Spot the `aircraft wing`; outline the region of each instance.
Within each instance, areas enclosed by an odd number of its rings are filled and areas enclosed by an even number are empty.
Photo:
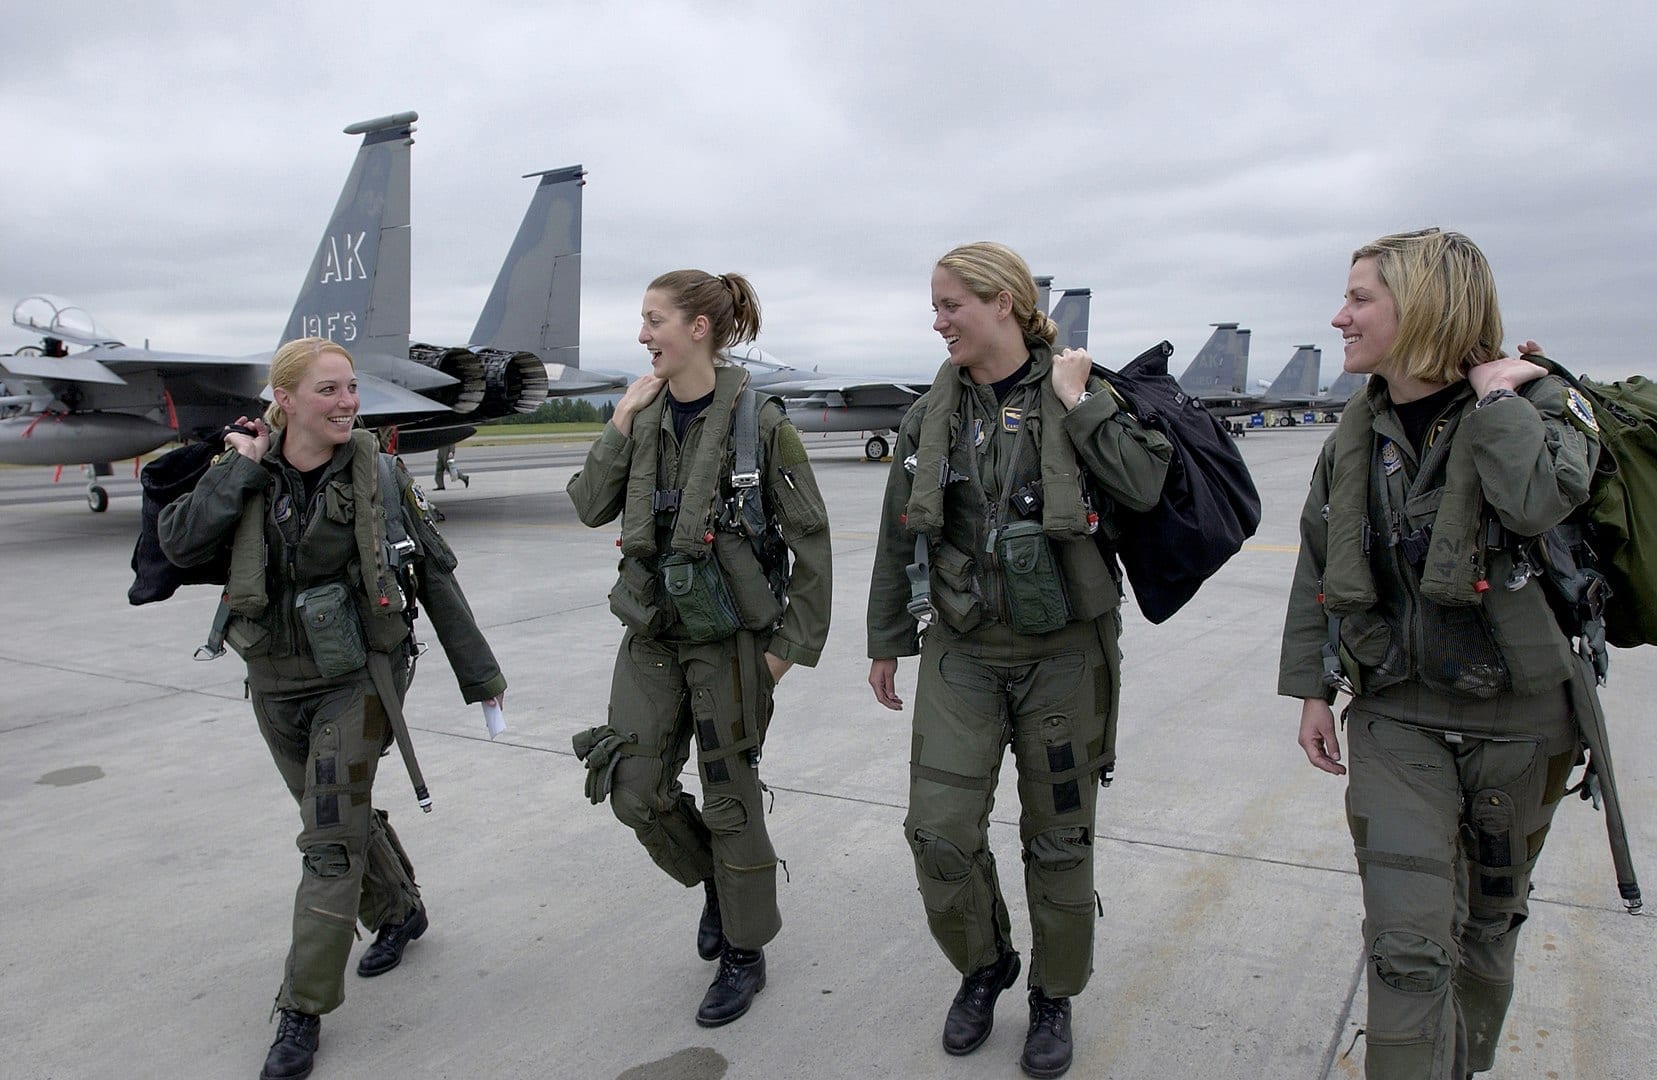
[[[112,385],[124,385],[126,380],[99,361],[83,354],[60,357],[50,357],[40,354],[0,355],[0,370],[19,377],[72,382],[85,382]]]
[[[549,397],[575,396],[623,390],[635,376],[619,372],[574,367],[559,363],[546,363]]]
[[[452,414],[453,410],[437,401],[385,379],[360,370],[357,375],[358,391],[360,402],[359,413],[370,426],[379,426],[376,422],[383,418],[392,419],[413,416],[432,416],[440,414]]]
[[[860,382],[815,379],[799,382],[761,388],[783,397],[791,407],[818,408],[908,407],[931,386],[931,379],[915,383],[900,381],[872,381]]]

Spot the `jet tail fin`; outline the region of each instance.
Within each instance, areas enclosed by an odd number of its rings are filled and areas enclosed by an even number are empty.
[[[1311,345],[1301,345],[1289,361],[1267,389],[1267,397],[1292,398],[1316,397],[1318,391],[1318,383],[1321,367],[1321,350]]]
[[[1053,347],[1055,352],[1071,349],[1085,349],[1087,344],[1091,295],[1091,289],[1065,289],[1051,310],[1050,317],[1058,328],[1058,335]]]
[[[583,167],[578,165],[526,175],[541,179],[469,341],[472,347],[514,352],[533,352],[545,363],[560,363],[570,368],[579,367],[580,269]]]
[[[364,136],[355,160],[278,344],[307,336],[325,337],[348,347],[354,355],[407,359],[410,321],[410,150],[417,113],[406,112],[349,125],[344,133]]]
[[[1251,331],[1239,328],[1238,323],[1218,323],[1213,333],[1178,379],[1181,389],[1190,395],[1219,394],[1246,394],[1249,344]]]

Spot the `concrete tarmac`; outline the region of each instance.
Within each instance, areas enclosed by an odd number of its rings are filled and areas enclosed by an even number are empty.
[[[904,837],[909,717],[880,709],[867,688],[863,620],[884,467],[860,462],[860,438],[807,439],[833,522],[836,587],[833,631],[821,664],[783,679],[762,768],[776,799],[768,824],[789,879],[779,886],[785,927],[768,952],[769,984],[747,1017],[723,1029],[699,1029],[692,1015],[714,970],[693,951],[702,894],[669,881],[607,808],[588,805],[570,735],[603,720],[620,626],[607,609],[617,530],[581,527],[563,490],[585,446],[513,443],[460,448],[471,487],[437,494],[470,600],[509,677],[506,734],[490,742],[478,708],[463,706],[439,648],[424,657],[407,708],[436,812],[419,814],[397,756],[382,762],[374,801],[390,811],[418,871],[432,923],[396,971],[369,981],[348,973],[345,1005],[324,1019],[316,1077],[551,1077],[656,1080],[1015,1077],[1027,1016],[1021,982],[1001,998],[996,1031],[973,1056],[949,1058],[939,1044],[942,1019],[959,980],[928,937]],[[0,830],[7,861],[0,883],[0,1077],[254,1077],[275,1030],[268,1020],[288,941],[299,821],[244,702],[239,661],[194,662],[217,597],[205,586],[141,609],[124,601],[139,504],[129,465],[109,480],[110,512],[90,514],[75,477],[53,486],[49,469],[0,469]],[[1364,998],[1360,890],[1343,814],[1344,782],[1310,768],[1296,744],[1298,704],[1274,696],[1280,629],[1307,475],[1327,427],[1253,433],[1240,443],[1265,498],[1260,532],[1183,613],[1154,628],[1128,607],[1118,779],[1100,798],[1096,884],[1101,904],[1092,985],[1075,1001],[1076,1077],[1321,1080],[1362,1075]],[[1538,870],[1514,1001],[1494,1076],[1506,1080],[1645,1080],[1657,1059],[1657,1016],[1648,999],[1657,921],[1623,914],[1599,813],[1571,797],[1561,808]],[[1605,697],[1637,865],[1657,884],[1657,748],[1648,731],[1657,652],[1617,652]],[[1013,768],[1004,768],[991,830],[1021,951],[1030,940],[1020,872]],[[916,663],[900,664],[899,693],[913,695]],[[433,468],[430,454],[409,459],[423,485]]]

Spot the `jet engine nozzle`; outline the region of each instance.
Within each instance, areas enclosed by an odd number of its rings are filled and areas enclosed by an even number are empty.
[[[523,413],[533,412],[547,399],[549,382],[544,363],[533,353],[480,349],[476,355],[482,361],[486,376],[487,389],[481,411],[487,416],[502,416],[512,412]]]
[[[487,387],[484,362],[472,350],[462,347],[445,347],[413,342],[409,347],[410,360],[435,369],[459,381],[456,386],[425,391],[427,395],[450,407],[457,414],[467,414],[475,411],[484,399]]]

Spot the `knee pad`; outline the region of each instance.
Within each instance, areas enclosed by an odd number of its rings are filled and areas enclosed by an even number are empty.
[[[1393,989],[1406,992],[1425,993],[1440,989],[1449,981],[1452,969],[1450,956],[1444,947],[1421,935],[1405,930],[1386,930],[1377,936],[1371,950],[1371,960],[1381,981]]]
[[[712,834],[727,837],[740,835],[747,829],[749,818],[746,806],[739,798],[728,795],[709,794],[705,796],[701,813],[703,821]]]
[[[943,882],[955,882],[966,878],[971,871],[972,861],[969,856],[949,840],[923,829],[916,829],[909,835],[910,842],[920,873],[930,879]]]
[[[336,878],[346,876],[350,870],[350,855],[344,844],[332,843],[310,845],[302,852],[304,871],[314,876],[324,878]]]
[[[614,814],[622,823],[640,832],[653,828],[656,822],[656,814],[653,806],[629,787],[618,785],[610,793],[609,803]]]
[[[1024,850],[1025,862],[1035,871],[1061,872],[1075,869],[1081,865],[1091,853],[1092,843],[1088,830],[1080,825],[1047,830],[1034,836]]]

